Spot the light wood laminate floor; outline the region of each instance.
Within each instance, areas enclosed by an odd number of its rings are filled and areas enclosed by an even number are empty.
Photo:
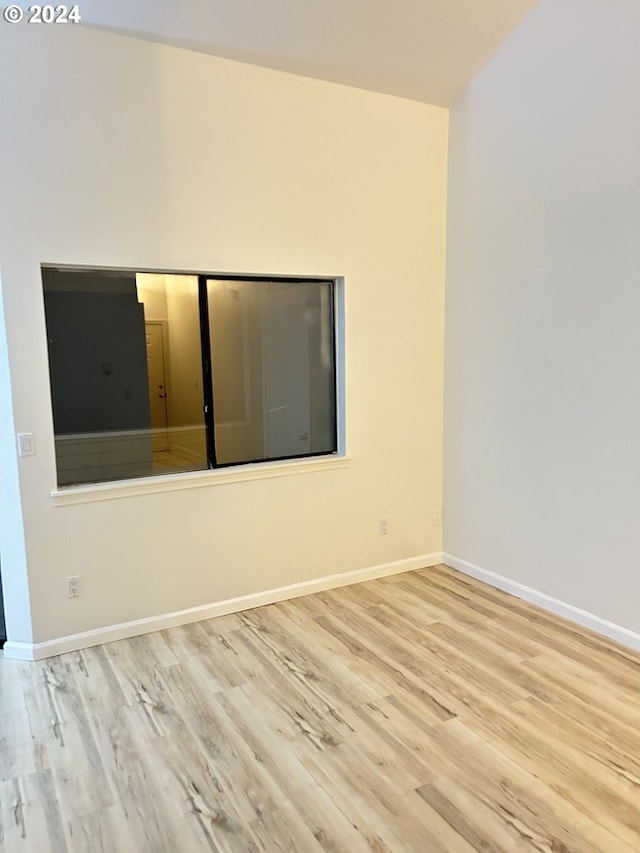
[[[640,762],[639,655],[441,566],[348,587],[34,663],[0,660],[1,714],[0,848],[11,853],[102,853],[190,853],[194,851],[377,852],[535,851],[539,853],[637,853],[640,848]]]

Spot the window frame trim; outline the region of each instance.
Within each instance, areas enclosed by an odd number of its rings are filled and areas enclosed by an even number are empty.
[[[95,483],[75,486],[62,486],[50,491],[51,506],[58,507],[133,497],[143,495],[219,486],[225,484],[296,475],[301,475],[350,468],[351,457],[338,453],[317,456],[237,465],[197,471],[193,471]]]

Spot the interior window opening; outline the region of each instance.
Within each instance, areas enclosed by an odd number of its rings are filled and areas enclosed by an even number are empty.
[[[332,280],[242,277],[42,267],[58,485],[63,486],[201,470],[245,463],[337,453],[334,309],[335,288]]]

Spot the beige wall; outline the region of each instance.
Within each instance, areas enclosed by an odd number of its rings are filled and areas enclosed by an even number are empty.
[[[327,575],[387,563],[441,550],[440,528],[431,526],[431,510],[441,502],[441,418],[447,140],[447,113],[443,109],[297,77],[89,29],[0,26],[0,119],[3,129],[0,211],[0,264],[7,356],[0,378],[12,406],[3,411],[3,472],[0,506],[23,508],[0,522],[10,640],[30,643],[29,604],[36,642]],[[351,465],[345,469],[122,498],[72,506],[52,506],[50,494],[56,483],[40,267],[42,262],[146,269],[345,276],[346,328],[346,429]],[[14,431],[34,432],[38,455],[16,461]],[[81,574],[82,598],[65,599],[64,575]],[[378,518],[389,517],[390,535],[378,536]],[[22,594],[28,579],[31,602]]]

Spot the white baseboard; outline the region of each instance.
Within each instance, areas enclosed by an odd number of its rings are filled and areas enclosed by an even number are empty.
[[[8,641],[4,647],[4,655],[9,658],[24,660],[37,660],[151,632],[242,611],[356,583],[436,565],[442,561],[442,553],[438,552],[356,570],[327,576],[222,601],[70,635],[39,643],[30,644]]]
[[[615,624],[560,600],[444,552],[441,559],[444,564],[478,580],[540,607],[633,649],[640,651],[640,634]]]

